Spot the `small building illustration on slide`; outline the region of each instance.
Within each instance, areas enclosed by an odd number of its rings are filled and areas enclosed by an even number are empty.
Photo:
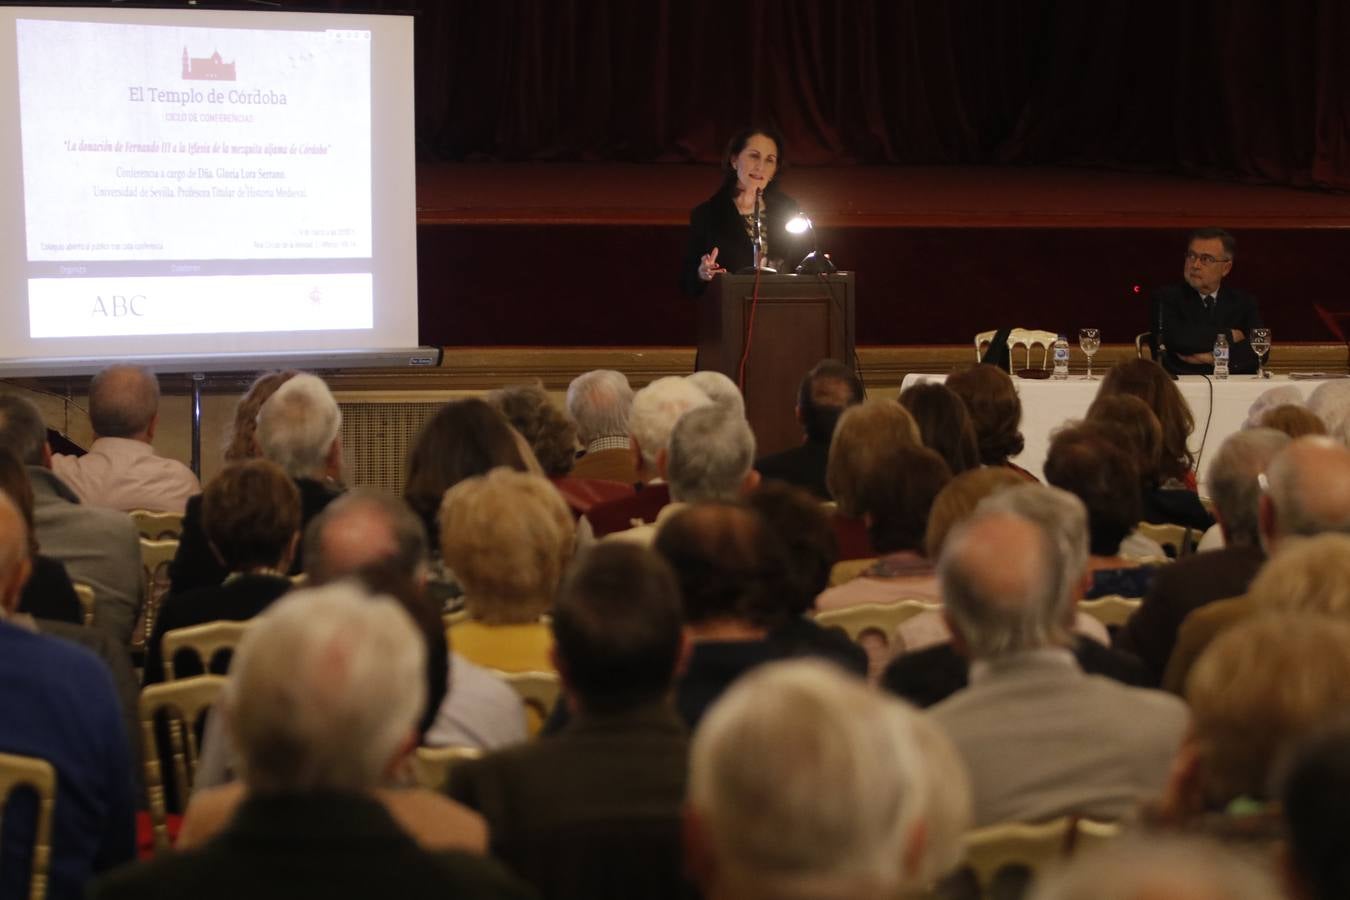
[[[182,80],[211,80],[236,81],[235,62],[225,63],[217,50],[208,58],[191,58],[186,47],[184,47],[182,61]]]

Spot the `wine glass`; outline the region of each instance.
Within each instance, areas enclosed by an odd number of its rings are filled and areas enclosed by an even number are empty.
[[[1265,359],[1271,348],[1271,331],[1268,327],[1252,328],[1249,341],[1252,349],[1258,357],[1258,377],[1269,378],[1269,372],[1265,370],[1264,365]]]
[[[1092,371],[1092,358],[1098,352],[1100,345],[1100,333],[1098,328],[1084,328],[1079,330],[1079,346],[1088,359],[1088,368],[1083,380],[1093,380]]]

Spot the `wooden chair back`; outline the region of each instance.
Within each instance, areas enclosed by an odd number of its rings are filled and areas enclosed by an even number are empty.
[[[483,751],[473,747],[452,747],[418,747],[412,759],[412,768],[414,777],[418,785],[424,788],[439,792],[445,788],[451,771],[454,765],[462,761],[482,757]]]
[[[170,583],[168,569],[177,552],[179,541],[173,538],[159,539],[149,539],[142,537],[140,541],[142,568],[143,600],[142,627],[133,639],[133,644],[143,646],[152,633],[160,602],[169,591]]]
[[[561,693],[561,683],[557,672],[541,671],[511,672],[499,670],[490,670],[495,675],[509,684],[516,692],[525,708],[528,728],[531,737],[536,736],[554,708]]]
[[[72,585],[82,610],[83,624],[88,627],[93,625],[95,614],[95,593],[93,587],[85,583],[77,582]]]
[[[1051,350],[1058,336],[1055,332],[1022,328],[1011,328],[1007,341],[1010,353],[1010,362],[1015,372],[1018,368],[1013,354],[1019,346],[1024,351],[1024,365],[1019,368],[1032,369],[1032,349],[1039,349],[1041,355],[1040,366],[1042,370],[1050,368],[1053,361]],[[980,332],[975,335],[974,342],[976,361],[981,361],[997,333],[994,329]]]
[[[39,758],[14,754],[0,753],[0,823],[3,819],[3,807],[14,790],[23,787],[30,787],[37,795],[37,815],[29,881],[29,900],[41,900],[45,899],[51,859],[54,813],[57,785],[55,768],[47,761]]]
[[[1105,626],[1123,626],[1130,617],[1140,606],[1142,602],[1141,598],[1130,598],[1119,595],[1109,595],[1079,602],[1078,610],[1098,620]]]
[[[1178,559],[1188,555],[1193,551],[1197,540],[1190,528],[1177,524],[1140,522],[1137,526],[1137,533],[1160,544],[1172,559]]]
[[[180,651],[190,650],[196,653],[204,672],[209,672],[211,664],[218,653],[227,650],[233,651],[250,625],[251,621],[234,621],[222,620],[194,626],[170,630],[163,635],[161,648],[165,681],[175,681],[174,660]]]
[[[925,612],[940,611],[941,605],[928,600],[914,599],[902,599],[891,603],[879,604],[861,604],[841,609],[816,612],[814,618],[821,627],[841,627],[855,643],[861,642],[862,636],[873,633],[879,634],[888,646],[898,626],[910,618]]]
[[[170,848],[165,791],[166,776],[163,770],[155,723],[159,714],[164,711],[168,720],[170,762],[178,798],[185,808],[195,776],[199,753],[197,733],[197,725],[219,696],[226,682],[223,676],[204,675],[145,687],[141,692],[139,707],[147,798],[156,853]]]
[[[179,539],[182,531],[183,513],[142,509],[135,509],[129,513],[141,537],[147,540]]]

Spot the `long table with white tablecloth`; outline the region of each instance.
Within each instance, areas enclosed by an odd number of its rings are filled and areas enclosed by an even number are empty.
[[[1291,379],[1286,376],[1261,379],[1256,376],[1234,376],[1224,381],[1214,381],[1203,376],[1183,376],[1176,383],[1194,416],[1196,426],[1188,444],[1199,460],[1198,476],[1201,495],[1206,494],[1207,460],[1226,437],[1242,428],[1252,405],[1265,391],[1291,385],[1298,389],[1305,399],[1324,381],[1319,379]],[[1022,431],[1025,441],[1024,451],[1012,460],[1041,478],[1051,432],[1065,421],[1083,418],[1101,383],[1100,378],[1090,382],[1075,376],[1067,381],[1013,378],[1023,406]],[[914,384],[945,380],[945,375],[915,373],[905,377],[901,390]]]

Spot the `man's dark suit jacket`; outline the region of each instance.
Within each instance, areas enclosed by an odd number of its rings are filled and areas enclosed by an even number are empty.
[[[182,593],[193,588],[220,585],[229,571],[212,552],[202,524],[201,513],[202,494],[189,498],[183,519],[179,545],[174,559],[169,567],[170,593]],[[340,493],[324,483],[310,478],[296,478],[295,483],[301,497],[301,530]],[[303,561],[299,546],[290,573],[297,574],[303,571]]]
[[[885,669],[881,683],[885,689],[922,708],[934,705],[967,686],[969,661],[957,653],[950,642],[896,657]],[[1145,686],[1146,673],[1138,660],[1128,654],[1105,647],[1090,639],[1076,636],[1072,649],[1082,670],[1087,674],[1098,675],[1132,686]]]
[[[538,895],[489,859],[453,852],[432,854],[420,848],[396,823],[381,804],[362,795],[315,792],[248,797],[224,831],[197,850],[161,856],[115,871],[95,884],[90,896],[96,900],[240,900],[367,900],[385,897],[395,900],[449,900],[453,898],[482,898],[486,900],[527,900]]]
[[[1240,329],[1249,339],[1252,328],[1263,325],[1255,296],[1221,284],[1214,308],[1207,311],[1198,292],[1187,283],[1181,282],[1160,289],[1153,294],[1150,328],[1154,333],[1154,340],[1167,348],[1161,359],[1165,368],[1176,374],[1210,374],[1213,366],[1192,364],[1179,360],[1178,355],[1212,352],[1217,333],[1224,332],[1230,339],[1230,372],[1234,374],[1251,374],[1257,372],[1257,357],[1247,340],[1232,344],[1230,329]]]
[[[1266,558],[1260,547],[1226,547],[1192,555],[1158,568],[1151,586],[1140,605],[1116,637],[1117,645],[1134,654],[1144,663],[1149,675],[1149,686],[1160,685],[1183,621],[1191,612],[1214,601],[1244,595]]]
[[[634,495],[598,504],[590,508],[584,516],[591,524],[594,534],[598,538],[614,532],[626,530],[632,527],[634,518],[646,523],[654,522],[659,511],[670,502],[669,486],[665,483],[649,483],[640,487]]]
[[[832,499],[826,486],[826,471],[830,442],[807,441],[802,445],[765,456],[756,462],[755,467],[764,479],[777,480],[806,489],[822,500]]]
[[[452,767],[448,795],[484,815],[489,825],[493,855],[539,889],[545,898],[675,898],[683,895],[679,822],[686,784],[688,737],[684,725],[667,703],[655,703],[612,714],[580,714],[557,734]]]

